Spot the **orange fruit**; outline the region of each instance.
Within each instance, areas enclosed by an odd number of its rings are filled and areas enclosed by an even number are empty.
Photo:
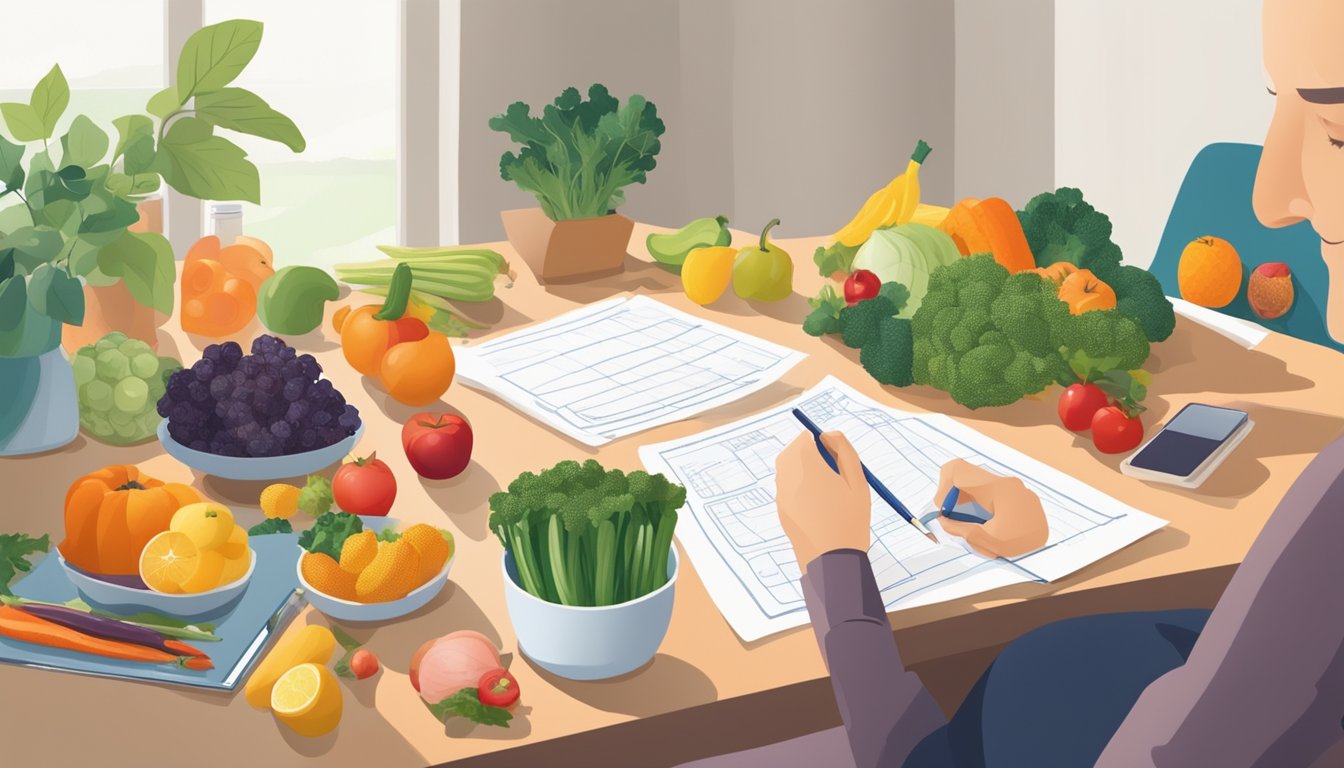
[[[200,502],[181,507],[174,513],[169,526],[170,531],[179,532],[187,536],[198,548],[209,549],[218,549],[229,541],[235,527],[234,518],[227,506],[213,502]]]
[[[267,486],[260,495],[259,505],[264,515],[268,518],[288,519],[296,515],[298,502],[302,489],[292,485],[280,483]]]
[[[417,587],[427,582],[441,571],[451,554],[451,546],[438,529],[425,524],[415,524],[402,533],[401,540],[407,542],[416,549],[419,556],[419,570],[415,583]]]
[[[1178,267],[1178,284],[1182,298],[1195,304],[1211,308],[1221,308],[1232,302],[1240,292],[1243,270],[1242,263],[1236,249],[1227,241],[1217,237],[1205,236],[1191,241],[1183,250]]]
[[[188,594],[193,594],[211,590],[222,584],[222,577],[226,560],[219,552],[210,550],[198,550],[199,565],[193,575],[181,583],[181,592]]]
[[[1113,309],[1116,305],[1117,299],[1115,292],[1108,284],[1096,278],[1090,270],[1078,269],[1067,275],[1062,281],[1058,290],[1058,298],[1068,304],[1071,314],[1077,315],[1088,311]]]
[[[304,580],[316,590],[335,598],[352,601],[356,599],[355,584],[356,577],[342,569],[334,559],[323,553],[305,553],[301,560],[301,570]]]
[[[139,570],[140,577],[151,590],[171,594],[178,594],[184,591],[183,585],[193,579],[201,563],[198,548],[186,534],[170,531],[157,534],[147,545],[140,555]]]
[[[405,405],[420,406],[436,401],[448,390],[455,373],[455,356],[446,336],[438,333],[431,333],[419,340],[401,342],[390,347],[382,357],[378,373],[383,386],[392,398]]]
[[[415,586],[419,571],[419,556],[415,548],[408,542],[400,540],[393,542],[379,542],[377,554],[357,578],[355,592],[359,601],[369,603],[395,600],[405,596]]]
[[[218,552],[225,558],[229,559],[240,558],[248,549],[249,536],[247,530],[235,524],[224,544],[218,546]]]
[[[339,564],[342,569],[351,574],[356,576],[364,570],[374,558],[378,550],[378,544],[375,533],[371,530],[365,530],[359,533],[349,536],[343,544]]]
[[[224,565],[219,578],[219,585],[224,586],[232,584],[244,576],[251,565],[251,552],[246,550],[242,556],[235,558],[225,558]]]

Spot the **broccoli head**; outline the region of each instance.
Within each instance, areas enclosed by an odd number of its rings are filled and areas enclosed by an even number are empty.
[[[880,384],[902,387],[912,385],[913,339],[910,320],[885,316],[879,323],[877,335],[861,348],[860,364]]]
[[[1109,218],[1084,200],[1081,191],[1075,188],[1064,187],[1052,192],[1042,193],[1033,198],[1018,215],[1031,250],[1038,266],[1044,267],[1057,262],[1069,262],[1081,268],[1095,271],[1105,265],[1120,263],[1121,251],[1111,240],[1112,226]]]
[[[1093,310],[1077,315],[1071,315],[1055,328],[1064,360],[1070,358],[1079,351],[1094,359],[1109,359],[1114,361],[1114,369],[1131,370],[1140,368],[1148,358],[1150,350],[1149,342],[1143,331],[1136,322],[1118,310]]]
[[[838,321],[843,342],[851,348],[861,348],[877,337],[879,324],[882,319],[893,317],[899,310],[890,297],[879,294],[875,297],[861,301],[840,311]]]
[[[1117,298],[1116,309],[1134,320],[1140,327],[1149,341],[1158,343],[1168,338],[1174,330],[1176,320],[1173,305],[1165,295],[1158,279],[1148,271],[1137,266],[1116,264],[1093,273],[1115,291]]]
[[[1055,336],[1056,325],[1068,316],[1067,308],[1041,278],[1032,272],[1011,275],[988,255],[965,258],[936,270],[930,276],[928,292],[911,321],[913,340],[912,379],[948,392],[958,402],[970,408],[1010,404],[1057,381],[1066,371]]]
[[[357,516],[349,513],[328,511],[321,514],[316,518],[312,527],[300,534],[298,543],[300,547],[311,553],[328,555],[334,559],[339,560],[345,539],[363,530],[362,520]]]

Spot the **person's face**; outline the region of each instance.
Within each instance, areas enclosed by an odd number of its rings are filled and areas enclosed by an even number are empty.
[[[1257,217],[1265,226],[1280,227],[1309,219],[1323,241],[1323,254],[1344,253],[1344,0],[1265,0],[1263,8],[1264,60],[1276,104],[1255,182],[1253,201]]]

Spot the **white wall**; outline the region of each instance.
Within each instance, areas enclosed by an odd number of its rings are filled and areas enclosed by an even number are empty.
[[[1112,217],[1114,236],[1128,261],[1145,266],[1151,262],[1172,203],[1190,161],[1205,144],[1223,141],[1262,143],[1272,110],[1261,58],[1261,0],[1129,0],[1123,4],[1106,0],[1055,0],[1055,184],[1081,188],[1089,200]]]

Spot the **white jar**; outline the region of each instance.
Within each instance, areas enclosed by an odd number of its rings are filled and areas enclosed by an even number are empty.
[[[242,219],[242,205],[235,203],[217,203],[211,205],[211,222],[210,233],[218,236],[222,247],[226,247],[234,243],[237,238],[243,234]]]

